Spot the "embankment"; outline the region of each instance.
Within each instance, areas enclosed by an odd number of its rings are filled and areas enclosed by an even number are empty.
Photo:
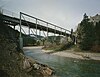
[[[51,76],[53,72],[53,70],[47,66],[42,64],[40,64],[34,60],[30,60],[32,59],[26,57],[23,52],[23,51],[19,49],[18,41],[16,35],[18,35],[13,32],[10,32],[13,30],[9,30],[12,28],[9,29],[9,26],[6,25],[0,22],[0,77],[51,77]]]

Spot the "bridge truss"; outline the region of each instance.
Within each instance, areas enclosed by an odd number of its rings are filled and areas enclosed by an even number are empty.
[[[37,33],[37,30],[41,31],[39,33],[40,35],[42,30],[43,32],[47,39],[48,39],[49,33],[54,33],[54,36],[57,34],[65,36],[69,36],[71,33],[72,32],[68,30],[53,24],[46,21],[40,19],[32,16],[25,13],[20,12],[20,16],[18,18],[18,14],[17,17],[15,17],[13,12],[11,12],[12,16],[9,16],[9,14],[5,14],[5,11],[4,13],[5,10],[1,10],[0,13],[2,13],[2,16],[4,17],[2,17],[5,23],[10,25],[14,26],[14,29],[16,25],[19,25],[20,29],[20,33],[19,37],[20,43],[20,47],[22,50],[23,44],[22,31],[25,33],[25,32],[22,27],[23,26],[29,27],[28,28],[29,30],[28,31],[29,35],[33,35],[29,33],[31,32],[36,34],[34,35],[37,35],[38,31]],[[35,22],[31,21],[25,19],[25,17],[28,17],[35,20]],[[40,24],[39,22],[41,22],[45,24],[45,25]],[[35,29],[35,31],[30,30],[32,29]],[[46,31],[46,35],[45,33]]]

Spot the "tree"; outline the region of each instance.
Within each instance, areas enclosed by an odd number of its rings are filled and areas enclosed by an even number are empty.
[[[96,24],[95,29],[96,41],[96,45],[100,45],[100,21],[97,23]]]
[[[77,35],[78,33],[78,39],[80,40],[79,47],[84,50],[88,50],[91,49],[92,45],[93,47],[94,39],[95,38],[94,35],[95,35],[94,32],[94,26],[92,22],[89,22],[89,19],[87,15],[85,14],[87,13],[85,13],[82,21],[79,26],[78,31]]]

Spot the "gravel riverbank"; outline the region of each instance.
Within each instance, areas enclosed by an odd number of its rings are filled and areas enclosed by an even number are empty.
[[[77,52],[73,50],[68,50],[56,52],[53,52],[53,50],[41,50],[46,53],[50,53],[50,55],[55,55],[65,57],[73,58],[85,60],[100,60],[100,53],[96,53],[84,52]]]

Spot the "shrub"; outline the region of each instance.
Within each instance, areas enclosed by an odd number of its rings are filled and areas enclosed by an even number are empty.
[[[100,52],[100,45],[96,45],[92,47],[91,50],[94,52]]]
[[[69,43],[61,45],[61,47],[55,51],[60,51],[68,49],[72,47],[73,45],[73,44],[69,42]]]

